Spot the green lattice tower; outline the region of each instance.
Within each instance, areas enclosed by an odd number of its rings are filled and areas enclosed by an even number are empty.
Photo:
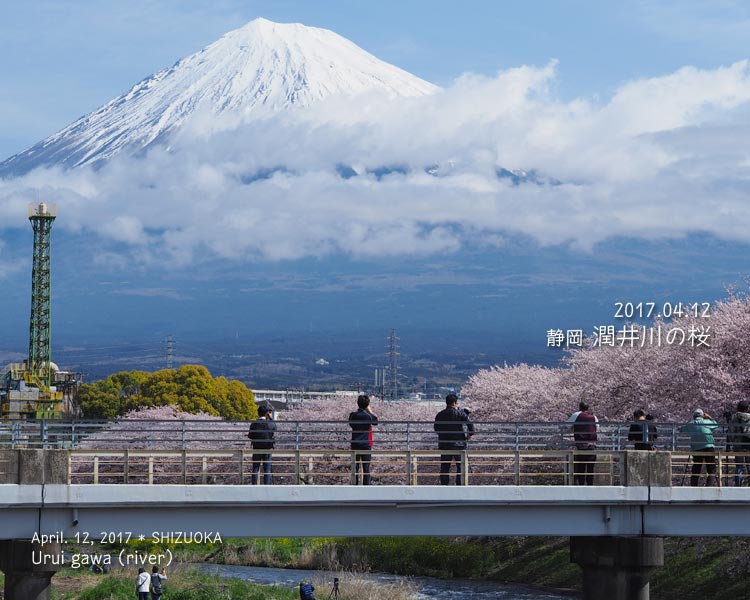
[[[56,216],[56,206],[49,207],[46,203],[29,204],[29,217],[34,233],[30,330],[29,345],[29,358],[28,369],[30,374],[38,379],[40,383],[49,388],[50,383],[51,340],[50,335],[50,296],[51,292],[50,249],[50,239],[52,226]]]

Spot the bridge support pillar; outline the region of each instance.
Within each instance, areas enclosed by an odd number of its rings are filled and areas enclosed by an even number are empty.
[[[16,450],[0,450],[0,484],[67,484],[69,480],[70,456],[68,450],[18,449]]]
[[[50,600],[51,580],[62,562],[61,555],[61,547],[59,543],[53,543],[41,544],[25,540],[1,540],[0,545],[0,569],[5,573],[4,600]]]
[[[583,571],[583,600],[650,600],[649,582],[652,571],[656,568],[663,566],[663,537],[624,537],[609,536],[605,537],[571,537],[571,561],[577,563]]]

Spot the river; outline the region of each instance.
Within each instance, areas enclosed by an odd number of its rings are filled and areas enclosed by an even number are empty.
[[[569,596],[517,586],[490,582],[466,580],[447,580],[425,577],[413,577],[409,579],[418,587],[418,600],[454,600],[458,599],[485,600],[571,600]],[[194,565],[204,572],[217,573],[222,577],[229,577],[241,579],[261,584],[275,584],[283,586],[294,587],[301,581],[321,578],[332,581],[335,574],[329,572],[257,567],[203,564]],[[368,576],[381,581],[397,581],[400,576],[384,574],[372,574]],[[323,599],[327,598],[329,590],[316,590],[316,596]],[[343,577],[340,586],[346,586],[345,577]]]

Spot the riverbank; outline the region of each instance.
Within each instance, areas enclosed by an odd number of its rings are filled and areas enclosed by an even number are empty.
[[[299,600],[299,591],[294,585],[280,585],[258,584],[231,577],[224,578],[216,574],[207,574],[188,566],[177,566],[169,572],[169,577],[165,584],[165,596],[173,600]],[[133,600],[135,576],[133,570],[116,569],[105,575],[95,575],[75,569],[65,569],[53,577],[52,600]],[[346,585],[339,596],[340,600],[382,600],[383,596],[391,600],[414,600],[416,596],[415,587],[408,582],[397,582],[391,583],[375,582],[363,576],[346,573]],[[311,580],[316,589],[325,589],[329,582],[312,575]]]
[[[184,568],[175,568],[165,585],[170,600],[298,600],[299,596],[295,591],[276,586],[262,586],[235,579],[223,579],[210,575],[199,573],[196,569]],[[116,570],[106,575],[93,575],[67,568],[53,577],[53,600],[133,600],[135,576],[132,572]]]
[[[380,538],[264,539],[230,539],[218,547],[206,550],[199,547],[183,548],[180,552],[181,559],[239,565],[310,569],[370,571],[449,578],[483,579],[570,592],[580,589],[580,569],[570,562],[568,538],[447,538],[419,537],[411,538],[384,537]],[[653,597],[662,600],[723,600],[728,597],[750,597],[750,542],[735,538],[673,538],[665,540],[665,566],[655,571],[652,580]]]
[[[218,564],[318,570],[391,573],[397,575],[434,577],[444,579],[458,578],[493,581],[523,585],[565,593],[574,592],[580,578],[578,567],[570,563],[567,538],[495,538],[373,537],[369,538],[324,538],[228,539],[221,545],[207,550],[199,546],[182,547],[176,550],[179,560],[186,562],[209,562]]]

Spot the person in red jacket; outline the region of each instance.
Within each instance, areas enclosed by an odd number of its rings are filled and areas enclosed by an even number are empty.
[[[349,414],[349,424],[352,430],[351,441],[351,448],[355,453],[355,485],[359,485],[360,477],[360,469],[362,474],[362,485],[371,485],[370,465],[372,456],[370,452],[373,445],[372,426],[378,424],[378,416],[371,410],[369,396],[362,394],[357,399],[358,410]]]

